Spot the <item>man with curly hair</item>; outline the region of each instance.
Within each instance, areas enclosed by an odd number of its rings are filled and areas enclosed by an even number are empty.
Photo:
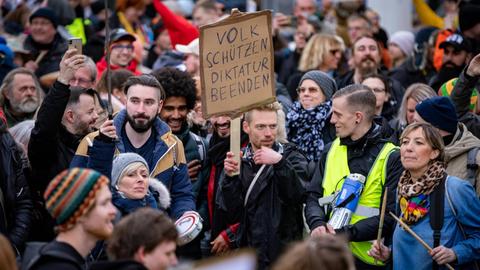
[[[162,108],[159,114],[160,118],[169,126],[173,134],[177,136],[183,143],[186,157],[189,177],[192,182],[192,188],[195,198],[198,211],[204,220],[207,220],[207,205],[205,200],[200,201],[199,193],[207,180],[208,174],[208,167],[204,166],[208,147],[206,139],[199,136],[190,131],[190,127],[187,120],[188,113],[194,109],[196,97],[196,91],[195,82],[189,73],[173,68],[162,68],[151,73],[163,86],[165,93],[165,100]],[[196,255],[200,256],[198,251],[192,258],[196,258]],[[197,250],[199,251],[199,245]]]

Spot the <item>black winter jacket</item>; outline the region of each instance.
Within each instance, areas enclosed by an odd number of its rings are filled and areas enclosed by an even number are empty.
[[[63,56],[67,49],[67,43],[65,39],[61,35],[57,33],[54,38],[53,42],[48,45],[41,45],[35,42],[30,34],[25,40],[24,45],[25,49],[29,50],[32,55],[36,59],[43,49],[48,49],[47,53],[38,64],[38,68],[35,72],[35,75],[39,78],[47,74],[54,72],[59,71],[59,65]]]
[[[77,250],[73,248],[70,244],[64,242],[60,242],[55,240],[47,244],[40,249],[39,253],[40,257],[34,262],[30,262],[30,266],[29,270],[51,270],[55,269],[70,270],[81,270],[85,269],[85,259],[79,254]]]
[[[457,114],[459,121],[466,125],[467,129],[471,132],[478,138],[480,138],[480,116],[474,114],[469,111],[470,103],[470,98],[474,87],[479,90],[480,82],[478,77],[472,77],[466,74],[467,66],[464,70],[460,75],[453,89],[451,94],[451,98],[455,106]]]
[[[31,225],[32,205],[29,189],[24,172],[28,164],[27,160],[23,157],[22,151],[8,132],[4,123],[0,120],[0,185],[3,201],[0,201],[0,233],[5,234],[15,248],[17,253],[23,249],[24,244],[27,239]]]
[[[288,243],[302,238],[303,226],[302,210],[305,192],[300,181],[306,180],[308,163],[304,155],[299,152],[292,144],[281,145],[276,143],[273,148],[276,152],[283,152],[283,158],[276,164],[266,166],[253,188],[247,203],[244,208],[244,199],[250,184],[261,165],[257,165],[245,154],[242,160],[240,175],[232,177],[226,176],[221,187],[223,199],[230,215],[239,213],[240,227],[238,232],[239,238],[237,242],[239,246],[247,246],[255,248],[258,254],[259,268],[263,269],[269,266],[281,253]]]
[[[32,131],[28,147],[28,155],[32,169],[32,186],[37,191],[43,194],[50,181],[60,172],[68,168],[77,148],[81,138],[70,133],[66,129],[61,123],[64,112],[70,96],[70,91],[68,86],[57,81],[51,88],[40,107],[34,127]]]
[[[341,144],[347,146],[348,165],[351,173],[360,173],[366,177],[386,141],[383,134],[381,125],[373,125],[371,129],[361,138],[357,141],[353,141],[349,138],[341,139]],[[320,226],[325,225],[328,220],[329,213],[325,213],[324,209],[318,204],[318,199],[323,197],[323,190],[322,186],[325,169],[326,159],[332,144],[328,144],[322,155],[310,184],[307,188],[307,198],[305,211],[305,215],[308,226],[312,230]],[[374,216],[360,221],[352,225],[346,226],[336,232],[345,233],[350,241],[358,242],[372,240],[376,238],[379,224],[379,216]],[[388,187],[387,211],[395,212],[395,198],[397,183],[403,171],[403,166],[401,165],[399,151],[395,151],[389,157],[387,163],[387,170],[385,182],[385,187]],[[383,231],[384,235],[390,235],[395,221],[389,215],[385,215],[385,223]]]

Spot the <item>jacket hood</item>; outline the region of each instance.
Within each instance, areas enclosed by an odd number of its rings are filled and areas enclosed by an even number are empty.
[[[453,140],[449,145],[445,147],[446,159],[447,162],[452,159],[467,152],[472,148],[476,147],[480,147],[480,140],[471,133],[466,127],[463,123],[459,123],[458,128]]]
[[[162,182],[155,178],[149,178],[149,187],[153,190],[158,192],[158,206],[162,208],[163,209],[167,209],[170,207],[171,201],[171,197],[169,192],[167,188]]]

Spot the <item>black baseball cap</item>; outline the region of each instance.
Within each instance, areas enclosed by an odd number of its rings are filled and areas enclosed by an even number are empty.
[[[472,52],[472,46],[469,40],[463,37],[462,35],[456,33],[451,35],[448,38],[440,44],[439,48],[444,49],[448,46],[453,46],[455,50],[459,51],[464,50],[468,52]]]
[[[110,44],[120,41],[125,40],[133,42],[136,40],[135,36],[134,36],[126,31],[125,29],[121,28],[116,28],[118,29],[114,29],[110,35]]]

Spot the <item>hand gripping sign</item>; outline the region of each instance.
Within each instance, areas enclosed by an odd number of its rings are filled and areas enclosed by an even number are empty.
[[[271,12],[266,10],[252,13],[244,13],[234,10],[230,16],[218,22],[204,26],[200,28],[200,68],[202,92],[202,106],[204,116],[208,118],[213,115],[229,115],[234,118],[242,113],[260,105],[271,103],[275,100],[274,84],[273,53],[271,22]]]

